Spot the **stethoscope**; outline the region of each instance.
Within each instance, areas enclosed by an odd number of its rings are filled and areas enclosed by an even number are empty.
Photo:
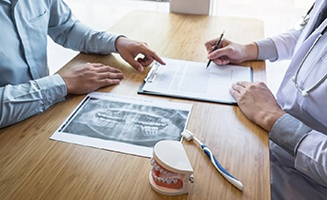
[[[294,28],[297,30],[301,30],[304,29],[304,28],[307,24],[310,18],[310,15],[309,15],[311,12],[315,4],[314,2],[313,4],[310,8],[305,15],[306,16],[302,16],[297,22]]]
[[[321,84],[327,79],[327,73],[315,84],[309,88],[307,89],[301,89],[297,82],[298,76],[299,73],[305,61],[312,50],[316,45],[320,39],[325,33],[327,30],[327,24],[326,27],[321,31],[319,35],[314,42],[308,51],[303,58],[296,72],[294,77],[292,77],[292,81],[294,82],[296,88],[302,95],[304,97],[308,96],[309,92],[310,92],[316,88]],[[306,25],[310,17],[309,16],[310,13],[314,5],[314,3],[307,13],[302,19],[303,20],[301,24],[299,24],[300,26],[304,28]]]

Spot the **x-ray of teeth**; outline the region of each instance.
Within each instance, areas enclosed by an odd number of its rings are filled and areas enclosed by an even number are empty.
[[[91,97],[84,105],[64,129],[63,132],[78,135],[121,142],[148,147],[153,147],[158,141],[165,140],[175,140],[180,141],[181,137],[180,133],[184,130],[189,115],[189,111],[175,109],[171,109],[152,106],[101,99]]]

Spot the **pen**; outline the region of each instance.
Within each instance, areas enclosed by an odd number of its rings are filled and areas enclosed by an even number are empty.
[[[220,44],[223,40],[224,34],[225,31],[223,31],[220,36],[215,45],[213,49],[213,51],[217,50]],[[208,68],[211,62],[211,60],[210,58],[207,64],[207,67],[205,68]]]

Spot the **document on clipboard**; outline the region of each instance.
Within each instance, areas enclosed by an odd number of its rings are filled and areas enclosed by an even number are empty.
[[[195,100],[220,103],[229,104],[236,104],[235,99],[230,95],[229,90],[232,84],[239,81],[244,81],[253,82],[253,72],[251,67],[232,65],[226,65],[220,66],[212,62],[206,70],[206,64],[208,63],[165,58],[166,65],[161,65],[155,62],[152,66],[138,92],[140,94],[147,94],[164,96]]]

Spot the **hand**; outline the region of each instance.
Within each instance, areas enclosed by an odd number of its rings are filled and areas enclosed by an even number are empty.
[[[249,60],[253,60],[257,59],[258,55],[258,48],[256,44],[254,43],[243,45],[236,43],[230,41],[226,39],[224,39],[217,50],[213,51],[213,49],[217,40],[216,38],[205,43],[205,46],[208,53],[208,59],[212,60],[214,62],[219,65],[225,65],[231,63],[235,64],[239,64],[245,61]]]
[[[123,37],[119,37],[116,41],[116,48],[118,52],[125,61],[126,61],[133,67],[137,70],[141,72],[143,71],[144,67],[148,66],[155,60],[164,65],[165,64],[163,61],[155,52],[148,48],[147,44],[127,39],[127,38]],[[136,56],[140,55],[138,54],[143,54],[143,58],[137,58],[137,60],[135,60]]]
[[[281,109],[276,100],[274,96],[264,83],[260,82],[253,83],[245,82],[238,82],[234,84],[230,90],[230,94],[235,98],[239,107],[246,117],[253,122],[257,124],[269,132],[279,117],[286,113]]]
[[[98,63],[87,63],[80,66],[72,68],[68,70],[63,72],[59,72],[66,84],[68,94],[85,94],[105,86],[108,86],[118,84],[123,77],[123,75],[121,71],[112,67],[108,66]]]

